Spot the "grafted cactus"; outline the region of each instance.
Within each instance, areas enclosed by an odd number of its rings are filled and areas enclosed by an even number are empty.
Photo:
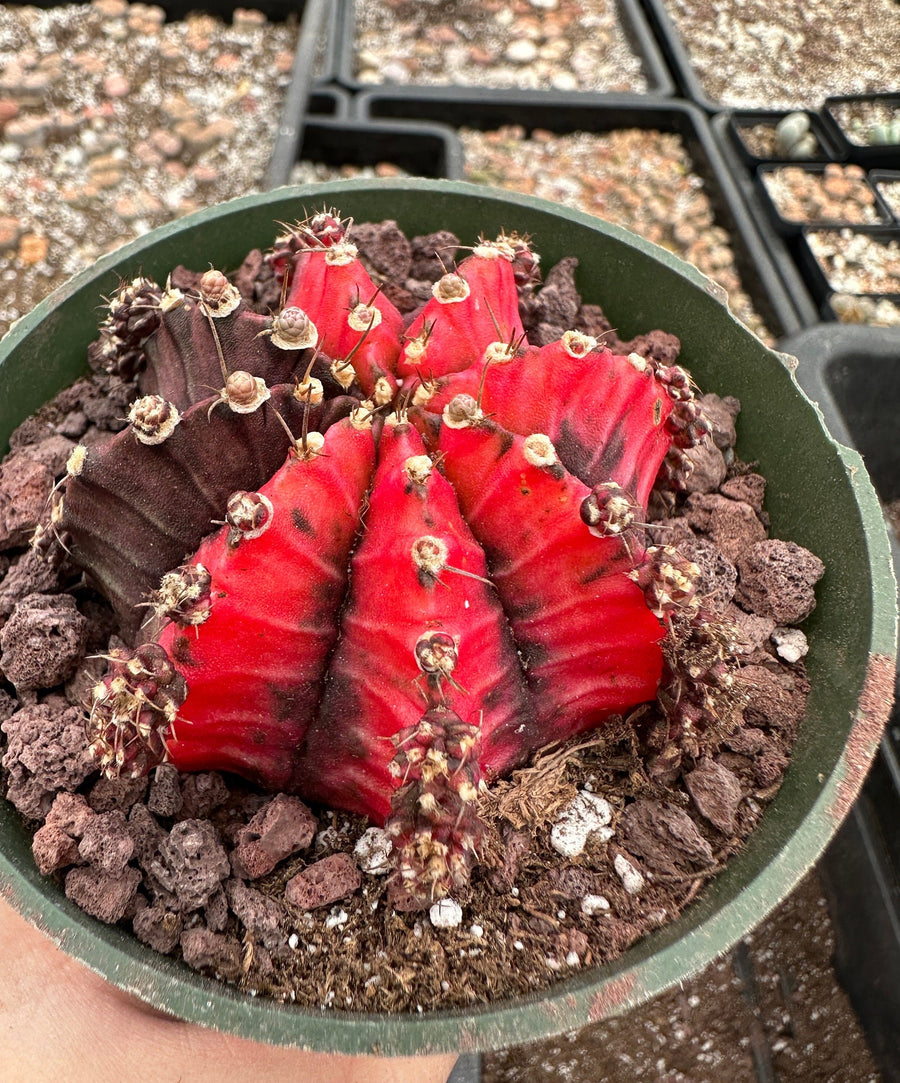
[[[656,698],[674,725],[710,725],[728,678],[712,616],[692,600],[696,569],[644,544],[642,526],[651,489],[659,477],[678,478],[681,454],[707,432],[683,368],[637,354],[617,355],[595,338],[574,329],[542,348],[528,343],[519,310],[535,296],[538,261],[526,240],[513,233],[479,243],[435,283],[432,299],[404,317],[374,284],[343,220],[331,211],[317,215],[280,236],[268,261],[282,283],[282,306],[267,318],[249,310],[224,274],[208,270],[193,293],[136,281],[118,295],[92,355],[108,370],[137,373],[141,393],[126,429],[105,450],[77,450],[52,526],[115,604],[135,649],[117,653],[94,694],[89,724],[94,750],[109,773],[138,774],[165,760],[186,771],[217,768],[385,823],[396,847],[391,897],[399,908],[418,908],[463,889],[482,837],[478,798],[483,787],[539,751]],[[677,650],[688,642],[707,646],[704,667],[681,665]]]

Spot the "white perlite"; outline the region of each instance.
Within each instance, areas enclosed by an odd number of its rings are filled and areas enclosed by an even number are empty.
[[[587,916],[593,916],[610,910],[610,903],[604,896],[589,894],[583,897],[581,903],[581,912]]]
[[[614,867],[627,893],[634,895],[640,894],[645,885],[645,879],[641,872],[626,858],[622,854],[618,854],[614,861]]]
[[[612,837],[614,832],[610,825],[612,817],[612,807],[605,799],[595,794],[581,790],[570,804],[563,809],[553,826],[551,832],[551,844],[555,850],[563,856],[569,858],[576,857],[582,853],[590,836],[596,835],[600,841],[605,841]]]
[[[779,656],[789,663],[794,663],[798,661],[808,653],[808,644],[806,636],[800,629],[783,627],[778,627],[771,633],[771,639]]]
[[[462,923],[462,910],[459,904],[452,899],[448,897],[437,902],[430,908],[429,915],[432,925],[437,928],[456,928]]]
[[[393,847],[391,839],[383,828],[373,827],[366,830],[356,843],[354,851],[360,869],[367,874],[379,876],[388,874],[391,868],[390,857]]]

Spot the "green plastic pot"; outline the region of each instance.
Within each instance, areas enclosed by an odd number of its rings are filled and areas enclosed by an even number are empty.
[[[599,300],[624,338],[659,326],[681,337],[684,361],[702,389],[740,398],[739,453],[765,474],[773,534],[812,549],[827,565],[816,610],[807,623],[812,690],[794,756],[783,786],[747,845],[678,920],[643,940],[612,964],[579,972],[542,993],[467,1009],[400,1015],[310,1011],[240,994],[142,946],[135,937],[91,919],[67,900],[54,882],[39,875],[32,860],[29,833],[12,807],[0,801],[0,892],[18,911],[69,953],[112,982],[160,1009],[197,1023],[261,1041],[322,1051],[400,1055],[497,1048],[573,1030],[632,1008],[700,970],[760,922],[813,865],[847,814],[873,757],[891,703],[896,651],[896,595],[888,544],[879,504],[858,454],[835,443],[793,378],[791,360],[768,350],[727,312],[719,287],[670,254],[595,218],[548,203],[463,183],[398,179],[283,189],[226,203],[167,225],[106,257],[43,302],[0,343],[0,448],[15,425],[85,369],[86,346],[95,335],[98,299],[140,271],[162,280],[173,266],[236,268],[249,248],[269,246],[279,221],[292,221],[312,207],[335,206],[358,221],[395,219],[408,234],[451,228],[467,244],[505,228],[529,233],[547,268],[563,256],[578,254],[578,284],[586,300]]]

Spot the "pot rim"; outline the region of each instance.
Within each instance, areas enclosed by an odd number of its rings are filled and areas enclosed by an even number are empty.
[[[467,1009],[405,1014],[319,1012],[248,995],[145,948],[131,934],[88,918],[26,860],[8,851],[6,837],[17,814],[4,802],[0,812],[0,895],[69,954],[122,989],[179,1018],[272,1044],[351,1054],[404,1055],[497,1048],[573,1030],[635,1007],[703,968],[758,924],[795,886],[819,856],[851,806],[875,752],[891,702],[897,642],[896,589],[880,506],[859,454],[837,443],[828,433],[820,412],[804,395],[793,376],[795,361],[768,350],[730,315],[729,336],[748,339],[784,372],[824,450],[833,456],[836,482],[850,490],[862,532],[866,615],[871,614],[863,680],[846,743],[827,773],[819,774],[819,787],[798,825],[774,852],[753,843],[762,826],[758,826],[746,845],[677,920],[643,939],[612,964],[588,969],[532,995]],[[440,221],[440,200],[476,199],[482,209],[520,208],[598,232],[663,266],[701,294],[722,305],[725,292],[676,256],[595,217],[535,198],[463,182],[393,178],[337,182],[284,188],[223,203],[165,225],[107,255],[54,292],[14,326],[0,344],[0,379],[10,355],[27,345],[32,334],[88,286],[94,290],[118,268],[131,266],[151,245],[175,252],[174,243],[199,229],[224,228],[234,215],[290,201],[344,202],[346,211],[360,193],[424,194],[434,204],[433,221]],[[763,818],[771,818],[780,794]]]

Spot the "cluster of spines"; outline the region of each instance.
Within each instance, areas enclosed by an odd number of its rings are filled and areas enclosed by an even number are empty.
[[[138,778],[168,759],[167,743],[171,738],[178,712],[186,694],[185,681],[163,648],[150,642],[132,651],[122,648],[114,650],[107,656],[108,670],[92,689],[88,733],[91,751],[104,773],[119,777]]]

